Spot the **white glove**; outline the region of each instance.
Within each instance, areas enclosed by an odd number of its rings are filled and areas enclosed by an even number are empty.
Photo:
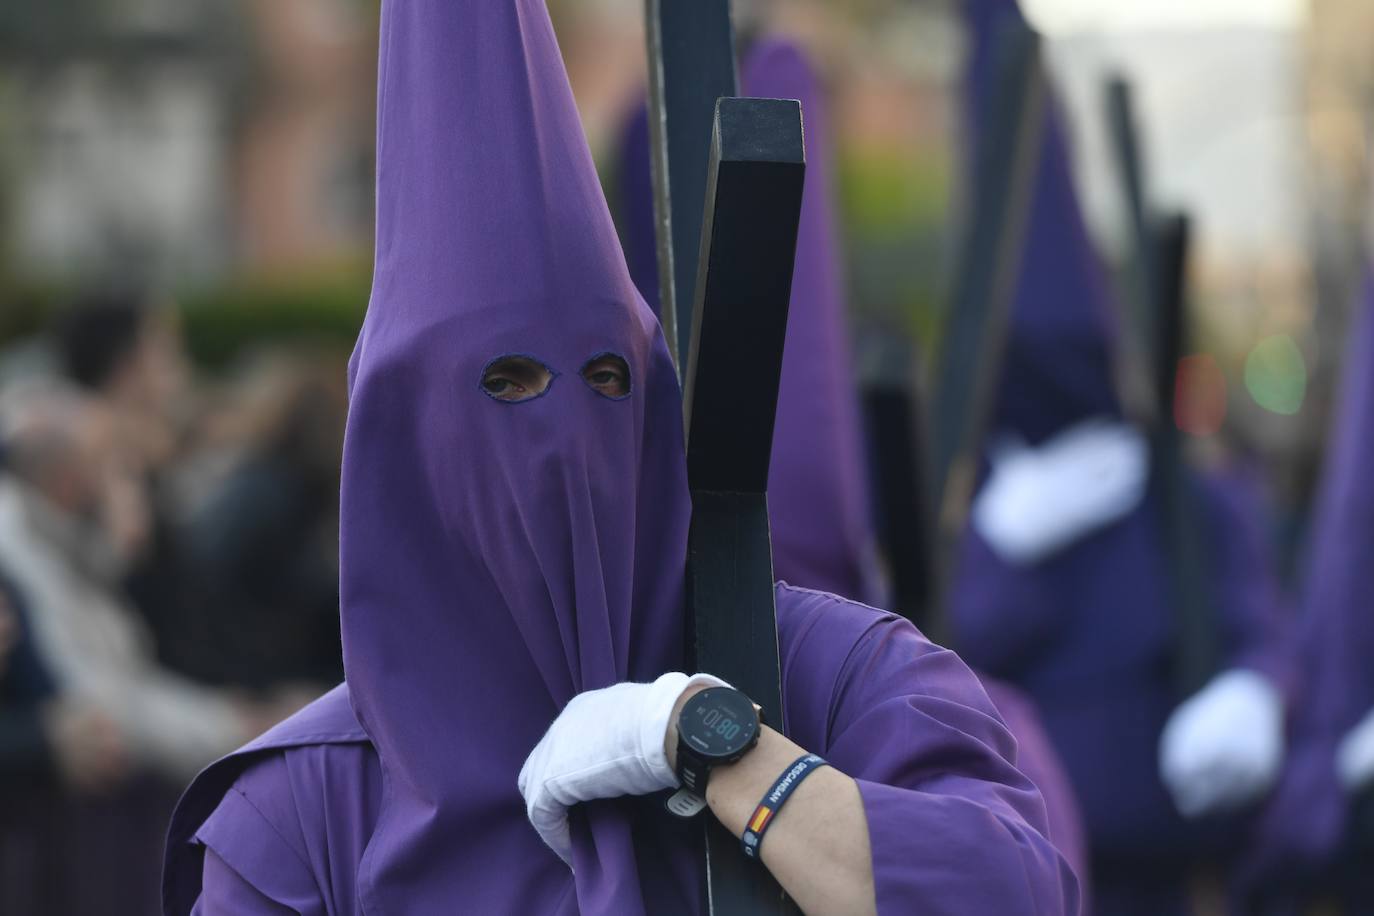
[[[663,675],[651,684],[624,683],[579,694],[567,705],[526,760],[517,781],[525,802],[529,819],[544,841],[571,866],[571,842],[567,810],[577,803],[606,798],[647,794],[678,786],[676,774],[670,769],[664,747],[671,713],[682,694],[694,685],[729,686],[719,679],[702,673],[691,677],[677,672]]]
[[[1035,564],[1089,533],[1126,515],[1143,497],[1147,480],[1149,457],[1146,441],[1135,428],[1119,422],[1095,418],[1065,430],[1034,449],[1013,441],[1002,442],[991,454],[992,473],[972,505],[972,523],[993,550],[1006,561],[1021,565]]]
[[[1255,800],[1272,787],[1279,774],[1284,751],[1283,702],[1278,690],[1264,677],[1254,672],[1238,669],[1222,673],[1174,711],[1163,730],[1159,751],[1159,764],[1163,782],[1173,796],[1176,807],[1185,817],[1194,818],[1210,813],[1238,808]]]
[[[1337,774],[1343,787],[1352,794],[1360,791],[1374,781],[1374,710],[1370,710],[1362,721],[1344,736],[1337,748],[1336,759]]]

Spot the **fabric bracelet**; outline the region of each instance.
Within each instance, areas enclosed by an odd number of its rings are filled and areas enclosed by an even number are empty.
[[[759,859],[763,838],[776,814],[799,784],[813,771],[829,764],[822,758],[813,754],[807,754],[797,760],[785,770],[765,795],[748,820],[741,838],[741,844],[744,854],[751,859]]]

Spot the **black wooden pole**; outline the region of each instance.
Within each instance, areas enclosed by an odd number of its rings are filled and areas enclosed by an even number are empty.
[[[1158,215],[1150,207],[1145,168],[1131,86],[1125,78],[1117,75],[1106,83],[1105,101],[1130,245],[1126,275],[1126,331],[1120,352],[1122,397],[1128,411],[1149,427],[1151,442],[1151,486],[1158,497],[1175,624],[1174,668],[1176,693],[1184,698],[1202,687],[1216,671],[1217,616],[1206,543],[1200,531],[1203,515],[1196,486],[1189,472],[1183,442],[1174,418],[1177,370],[1187,339],[1187,260],[1191,226],[1182,214]]]
[[[1154,232],[1145,197],[1143,153],[1140,146],[1132,87],[1125,77],[1118,74],[1110,77],[1105,85],[1104,98],[1112,151],[1115,158],[1125,212],[1129,255],[1127,269],[1132,291],[1133,318],[1139,323],[1146,340],[1153,336],[1150,330],[1152,305],[1157,299],[1157,277],[1155,265]],[[1153,354],[1145,354],[1148,361],[1153,359]]]
[[[1168,402],[1160,402],[1155,374],[1159,359],[1161,275],[1158,260],[1156,225],[1146,198],[1144,156],[1139,139],[1133,89],[1125,77],[1118,74],[1107,79],[1104,91],[1104,105],[1124,210],[1126,255],[1122,269],[1126,328],[1118,353],[1117,386],[1128,414],[1149,428],[1168,420]]]
[[[728,98],[718,101],[711,140],[699,268],[684,389],[687,430],[688,474],[693,506],[687,562],[687,600],[695,667],[726,679],[760,704],[773,727],[781,728],[782,701],[766,491],[805,169],[800,107],[796,101]],[[709,913],[727,916],[791,912],[790,904],[768,871],[742,854],[737,839],[710,816],[706,820],[707,894]]]
[[[689,483],[693,504],[687,563],[688,644],[694,668],[725,678],[760,704],[773,725],[781,728],[782,700],[766,488],[804,176],[804,149],[799,105],[794,101],[739,99],[729,0],[645,0],[650,86],[649,113],[661,300],[660,319],[683,381]],[[743,855],[736,839],[711,816],[704,818],[706,908],[714,916],[790,913],[794,909],[770,873]]]
[[[1047,93],[1038,35],[1023,22],[1014,21],[1000,31],[995,54],[995,81],[987,128],[977,144],[971,218],[967,226],[939,352],[931,403],[925,503],[930,547],[934,550],[935,602],[941,602],[952,564],[954,548],[963,532],[978,465],[978,457],[1004,346],[1006,325],[1019,276],[1034,183],[1041,156]],[[928,626],[937,639],[946,639],[937,616]]]
[[[660,320],[670,349],[682,375],[687,356],[702,231],[702,202],[705,196],[707,162],[717,99],[738,95],[734,39],[729,0],[646,0],[651,153],[660,289]]]
[[[889,346],[886,341],[873,343],[863,361],[861,392],[868,469],[873,491],[872,508],[880,549],[887,562],[891,589],[889,609],[901,614],[924,632],[933,631],[933,571],[934,553],[928,540],[931,533],[926,524],[926,447],[915,360],[908,343]]]
[[[1216,671],[1218,618],[1212,586],[1208,546],[1203,535],[1203,513],[1196,484],[1190,473],[1180,432],[1174,420],[1177,368],[1187,342],[1187,261],[1191,226],[1186,216],[1173,214],[1158,220],[1155,239],[1159,309],[1156,319],[1155,366],[1156,391],[1161,411],[1153,442],[1153,470],[1163,501],[1164,529],[1172,575],[1177,627],[1174,665],[1177,694],[1183,698],[1202,688]]]

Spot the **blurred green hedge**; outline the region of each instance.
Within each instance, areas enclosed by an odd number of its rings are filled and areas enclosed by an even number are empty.
[[[262,343],[298,342],[352,347],[363,319],[370,291],[370,275],[368,271],[352,270],[328,275],[242,281],[226,286],[183,292],[178,298],[186,343],[195,361],[212,368],[226,365],[245,350]]]
[[[262,344],[298,343],[350,349],[361,326],[370,290],[370,265],[288,275],[237,278],[230,283],[179,290],[174,297],[188,349],[194,361],[210,369],[224,367],[244,352]],[[21,338],[43,332],[53,311],[71,300],[76,291],[60,284],[11,287],[0,294],[0,348]]]

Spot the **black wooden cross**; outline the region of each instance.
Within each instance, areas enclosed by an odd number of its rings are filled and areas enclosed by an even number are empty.
[[[759,703],[773,726],[782,728],[781,682],[766,490],[804,178],[804,150],[800,106],[794,101],[737,98],[733,33],[728,0],[646,0],[650,80],[650,123],[661,290],[660,316],[683,377],[688,473],[693,506],[686,570],[690,663],[727,680]],[[707,912],[724,916],[791,913],[795,909],[768,871],[742,854],[737,840],[710,815],[703,820]]]
[[[687,595],[695,668],[725,678],[760,704],[773,727],[782,728],[782,702],[766,490],[802,191],[804,164],[800,107],[794,100],[721,99],[718,107],[712,145],[702,246],[685,386],[689,486],[693,505],[687,564]],[[709,817],[706,836],[709,911],[715,914],[788,913],[781,890],[765,869],[742,855],[737,839]]]
[[[1123,400],[1148,426],[1151,433],[1152,483],[1161,501],[1161,519],[1170,574],[1172,602],[1175,610],[1175,678],[1178,695],[1189,696],[1204,685],[1216,671],[1217,618],[1205,543],[1201,534],[1202,511],[1194,483],[1188,471],[1182,440],[1174,419],[1177,367],[1184,350],[1187,330],[1186,266],[1190,232],[1187,218],[1179,214],[1157,215],[1148,204],[1143,156],[1139,145],[1131,86],[1122,76],[1110,78],[1105,91],[1108,124],[1126,211],[1130,254],[1128,267],[1126,336],[1123,342]]]

